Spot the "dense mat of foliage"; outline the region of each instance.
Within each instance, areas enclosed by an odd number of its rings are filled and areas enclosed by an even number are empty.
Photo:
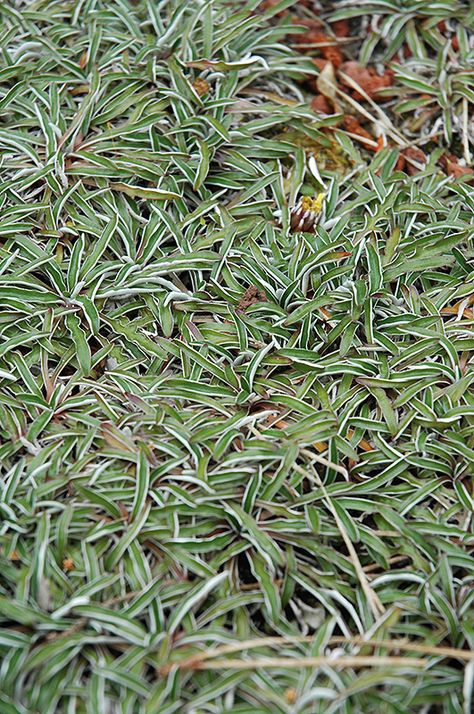
[[[474,369],[474,281],[470,128],[474,98],[472,20],[467,2],[246,2],[159,0],[6,0],[1,4],[0,131],[0,487],[0,710],[2,714],[227,712],[336,713],[471,712],[474,673],[473,556]],[[345,74],[336,75],[338,60],[314,64],[325,42],[298,46],[297,12],[300,20],[322,19],[326,33],[339,20],[350,37],[339,41],[343,60],[364,63],[391,73],[377,100]],[[318,114],[309,105],[317,88],[332,113]]]

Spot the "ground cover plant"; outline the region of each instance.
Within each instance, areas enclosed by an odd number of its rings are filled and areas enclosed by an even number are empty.
[[[473,464],[474,460],[474,288],[472,135],[474,94],[473,9],[462,0],[391,0],[323,2],[204,0],[6,0],[1,4],[0,127],[0,713],[110,713],[425,713],[468,714],[473,706],[474,654]]]

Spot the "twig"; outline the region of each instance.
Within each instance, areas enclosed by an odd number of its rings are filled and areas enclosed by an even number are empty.
[[[427,667],[429,663],[428,659],[391,656],[359,655],[349,656],[338,656],[331,655],[315,657],[263,657],[245,660],[241,659],[226,659],[207,661],[188,661],[187,666],[180,665],[179,669],[204,670],[220,670],[225,669],[244,670],[266,668],[284,668],[295,669],[305,667],[316,667],[329,666],[336,669],[386,666],[391,667]]]
[[[299,636],[272,636],[243,640],[239,642],[214,648],[188,658],[180,662],[170,663],[164,666],[167,672],[174,667],[181,669],[205,669],[204,662],[225,655],[247,650],[268,646],[276,646],[281,647],[288,644],[307,643],[314,643],[314,635],[303,635]],[[463,661],[474,661],[474,652],[469,650],[432,645],[426,645],[398,640],[384,640],[366,639],[362,636],[350,637],[334,636],[328,639],[328,645],[351,645],[359,647],[369,647],[374,648],[381,647],[393,651],[412,652],[444,658],[455,659]],[[337,660],[334,656],[316,658],[320,660],[325,659],[333,663]],[[219,660],[219,667],[224,667],[223,662],[242,661],[240,660]],[[406,665],[408,658],[403,658]],[[277,660],[280,658],[264,658]],[[302,658],[306,660],[315,658]],[[397,659],[393,657],[389,660]],[[410,658],[410,663],[414,660]],[[343,660],[347,661],[348,657]]]

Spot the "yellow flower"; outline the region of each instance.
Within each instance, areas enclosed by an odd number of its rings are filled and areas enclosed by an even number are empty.
[[[301,203],[302,208],[304,211],[308,211],[312,213],[320,213],[322,209],[323,203],[325,197],[325,193],[319,193],[316,198],[312,198],[308,196],[303,197]]]
[[[297,204],[291,211],[291,229],[306,232],[313,231],[315,223],[322,211],[325,193],[320,193],[314,198],[307,196],[302,197]]]

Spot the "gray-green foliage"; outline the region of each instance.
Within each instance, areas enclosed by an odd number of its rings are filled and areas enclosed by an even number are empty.
[[[1,185],[0,256],[0,429],[1,441],[0,710],[4,712],[78,713],[265,712],[469,712],[473,665],[437,654],[437,645],[468,649],[474,644],[472,531],[474,432],[472,192],[467,184],[443,177],[433,158],[416,177],[394,171],[398,152],[388,147],[372,158],[362,157],[342,131],[326,132],[335,121],[313,116],[295,83],[311,66],[285,47],[285,20],[269,26],[269,16],[292,4],[286,1],[263,15],[250,13],[259,3],[146,1],[12,2],[2,3],[0,118]],[[419,653],[405,652],[403,663],[365,668],[318,666],[223,667],[221,672],[169,667],[217,645],[276,634],[289,640],[273,651],[266,642],[236,657],[278,656],[297,659],[331,653],[335,640],[363,634],[374,640],[407,638],[429,648],[420,668]],[[291,232],[289,210],[300,195],[326,192],[324,211],[314,235]],[[316,156],[339,151],[351,169],[347,175],[320,169],[322,186],[296,136],[304,137]],[[339,642],[346,655],[393,655],[391,647],[363,648]],[[268,298],[243,311],[238,307],[244,291],[253,284]],[[210,91],[200,96],[191,83],[205,76]],[[291,636],[316,633],[312,642],[291,643]],[[275,103],[276,95],[300,101],[297,106]],[[205,58],[221,63],[203,70]]]

